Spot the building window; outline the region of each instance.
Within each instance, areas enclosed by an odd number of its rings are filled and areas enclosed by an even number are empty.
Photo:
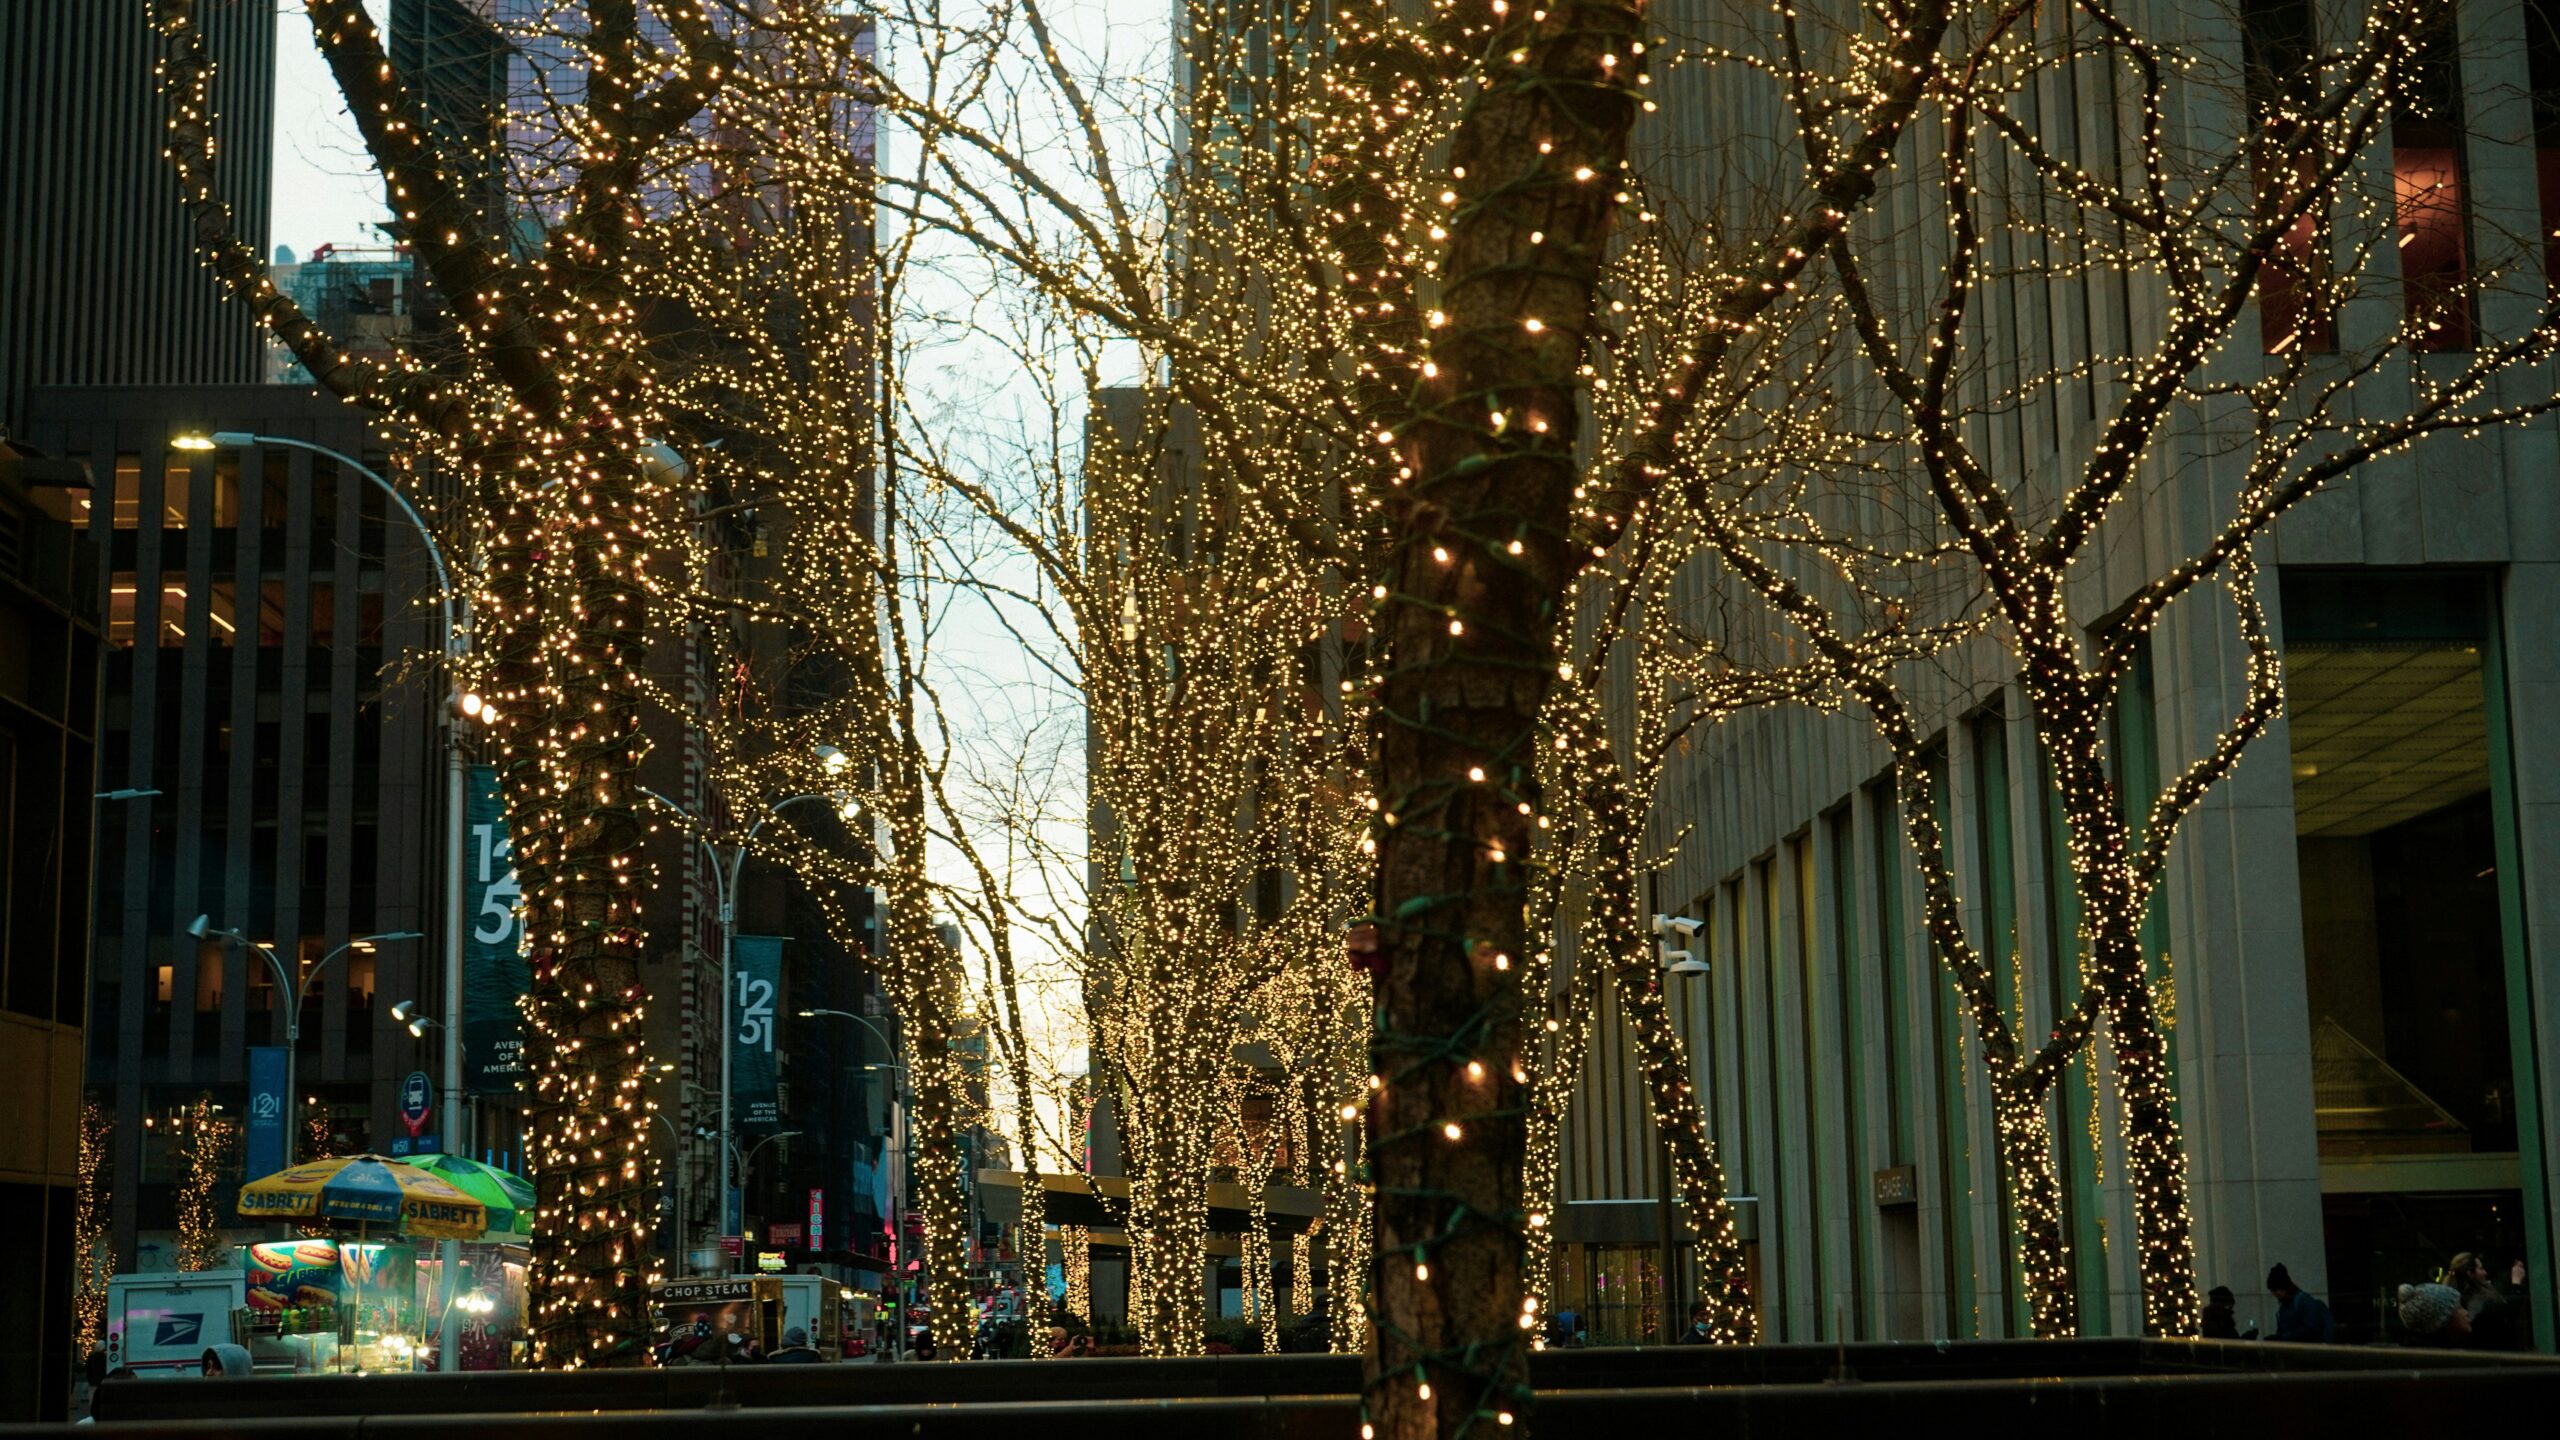
[[[138,529],[140,519],[141,457],[135,453],[127,452],[116,454],[113,470],[111,502],[114,528],[120,530]]]
[[[285,639],[287,604],[286,583],[280,579],[264,579],[259,584],[260,607],[258,644],[263,647],[282,646]]]
[[[1857,858],[1851,809],[1845,804],[1822,817],[1822,833],[1830,864],[1826,901],[1837,977],[1833,1006],[1838,1028],[1836,1073],[1848,1219],[1845,1262],[1846,1328],[1839,1338],[1875,1338],[1866,1325],[1871,1169],[1866,1123],[1864,1045],[1868,1035],[1860,979],[1866,972],[1857,915]],[[1808,1058],[1822,1053],[1809,1047]]]
[[[2524,18],[2541,220],[2547,285],[2560,290],[2560,0],[2525,0]]]
[[[2318,1147],[2323,1169],[2331,1293],[2342,1327],[2369,1338],[2389,1333],[2370,1297],[2404,1274],[2425,1272],[2417,1254],[2443,1248],[2519,1252],[2518,1083],[2508,1023],[2524,960],[2510,953],[2505,915],[2520,908],[2519,877],[2500,835],[2501,807],[2511,804],[2497,766],[2505,745],[2490,583],[2478,573],[2285,572],[2282,596],[2295,820]]]
[[[188,595],[185,580],[164,578],[160,587],[158,612],[157,643],[163,648],[178,648],[184,645]]]
[[[2268,354],[2329,353],[2335,350],[2334,318],[2331,309],[2328,213],[2325,198],[2312,200],[2300,218],[2280,234],[2260,273],[2258,298],[2263,347]],[[2283,116],[2305,107],[2316,83],[2314,18],[2309,0],[2244,0],[2242,15],[2247,105],[2253,136],[2262,136]],[[2279,206],[2289,209],[2319,187],[2319,154],[2285,156],[2270,142],[2253,146],[2250,161],[2253,194],[2277,193]]]
[[[161,526],[168,530],[184,530],[189,526],[193,468],[191,459],[183,453],[170,455],[165,461],[161,501]]]
[[[212,468],[211,513],[207,518],[212,526],[218,528],[236,528],[239,522],[240,496],[240,460],[237,452],[227,450],[216,454]]]
[[[208,582],[207,637],[210,644],[227,647],[236,644],[238,631],[237,616],[237,582],[229,579]],[[222,732],[227,742],[228,728],[226,724]]]
[[[269,448],[261,452],[261,490],[258,523],[264,529],[280,529],[287,524],[290,515],[292,472],[292,453],[282,448]]]
[[[2467,229],[2466,170],[2462,85],[2453,6],[2434,7],[2415,38],[2414,64],[2409,65],[2392,118],[2394,196],[2405,314],[2413,348],[2426,351],[2455,351],[2473,348],[2473,325]]]
[[[199,1013],[218,1012],[222,1007],[225,976],[225,956],[223,943],[210,940],[199,945],[196,962],[195,1008]]]
[[[111,575],[107,619],[107,641],[113,647],[128,648],[134,644],[138,609],[141,604],[136,571],[117,571]]]

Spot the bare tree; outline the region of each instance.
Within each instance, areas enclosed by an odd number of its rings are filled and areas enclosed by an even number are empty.
[[[1683,436],[1667,467],[1698,512],[1723,581],[1803,641],[1876,725],[1896,765],[1904,826],[1924,882],[1929,940],[1975,1020],[2039,1334],[2075,1328],[2046,1103],[2077,1045],[2098,1028],[2108,1042],[2128,1159],[2146,1330],[2185,1335],[2196,1325],[2189,1205],[2156,971],[2142,928],[2181,822],[2282,710],[2281,667],[2258,588],[2257,547],[2281,515],[2366,462],[2431,437],[2527,419],[2555,403],[2531,382],[2560,339],[2536,295],[2539,246],[2517,236],[2460,273],[2391,260],[2426,208],[2365,182],[2394,116],[2426,111],[2444,38],[2441,7],[2384,3],[2327,46],[2206,14],[2138,18],[2096,0],[2056,9],[2013,6],[1967,18],[1962,64],[1948,66],[1903,146],[1893,201],[1914,223],[1845,228],[1804,246],[1788,303],[1793,402],[1813,395],[1828,438],[1774,466],[1735,463],[1758,439],[1701,427]],[[1911,637],[1979,625],[1978,651],[2021,689],[2066,829],[2079,945],[2077,996],[2057,997],[2041,1044],[2001,997],[2000,961],[1965,931],[1940,819],[1930,728],[1946,688]],[[2117,693],[2169,607],[2214,592],[2247,657],[2244,695],[2217,738],[2152,793],[2133,793],[2109,737]],[[1860,50],[1850,16],[1785,11],[1735,68],[1785,104],[1782,165],[1819,170],[1843,153],[1828,96]],[[2126,298],[2113,324],[2043,370],[2016,368],[1990,315],[2010,301],[2102,282]],[[2136,491],[2171,486],[2209,498],[2208,521],[2132,582],[2095,558],[2146,553],[2115,534],[2141,523]],[[2007,415],[2048,415],[2065,396],[2090,417],[2034,465],[2000,440]],[[2051,81],[2114,97],[2093,127],[2039,103]],[[2485,334],[2448,342],[2477,309]]]

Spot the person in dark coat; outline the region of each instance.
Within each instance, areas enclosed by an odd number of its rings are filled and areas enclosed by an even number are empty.
[[[2236,1324],[2234,1292],[2228,1286],[2215,1286],[2208,1293],[2208,1302],[2203,1311],[2200,1334],[2203,1339],[2240,1339]]]
[[[2335,1342],[2335,1321],[2329,1307],[2317,1297],[2304,1292],[2296,1285],[2284,1264],[2276,1263],[2267,1276],[2267,1289],[2277,1302],[2274,1339],[2283,1342],[2326,1344]]]
[[[810,1345],[804,1328],[795,1326],[786,1329],[782,1337],[783,1345],[767,1357],[767,1364],[822,1364],[823,1358],[819,1351]]]
[[[1704,1345],[1714,1343],[1709,1318],[1709,1308],[1706,1302],[1700,1300],[1691,1307],[1688,1318],[1688,1325],[1675,1343],[1683,1345]]]

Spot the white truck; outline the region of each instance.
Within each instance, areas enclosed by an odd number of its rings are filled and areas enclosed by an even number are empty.
[[[245,1277],[237,1267],[214,1271],[141,1273],[111,1276],[106,1321],[108,1366],[129,1366],[140,1378],[168,1378],[199,1375],[205,1349],[216,1344],[235,1343],[234,1315],[245,1303]]]

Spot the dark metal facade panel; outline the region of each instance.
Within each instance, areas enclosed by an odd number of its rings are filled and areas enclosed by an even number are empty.
[[[247,311],[227,303],[196,258],[174,177],[162,157],[163,113],[152,71],[158,43],[142,0],[9,0],[0,6],[0,427],[24,433],[28,391],[36,386],[251,382],[260,376],[261,344]],[[272,154],[275,15],[265,0],[201,0],[198,12],[215,56],[220,175],[240,235],[263,252],[267,242]]]

